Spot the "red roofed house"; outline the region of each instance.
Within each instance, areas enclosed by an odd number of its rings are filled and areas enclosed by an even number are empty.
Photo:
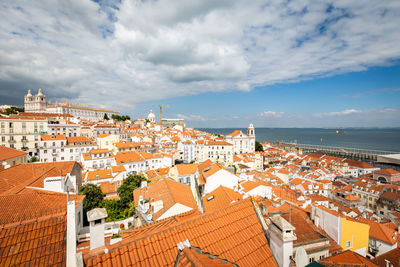
[[[190,187],[179,183],[169,178],[162,178],[147,185],[146,182],[143,182],[141,188],[135,189],[133,193],[134,195],[135,207],[138,212],[146,222],[150,222],[160,220],[193,210],[198,208],[195,198]]]
[[[397,171],[392,169],[384,169],[382,170],[377,170],[373,172],[373,179],[382,183],[390,183],[390,184],[394,183],[398,183],[400,180],[400,172]]]
[[[4,146],[0,146],[0,170],[8,165],[9,166],[13,166],[19,164],[27,163],[27,152],[20,151],[15,149],[6,147]]]

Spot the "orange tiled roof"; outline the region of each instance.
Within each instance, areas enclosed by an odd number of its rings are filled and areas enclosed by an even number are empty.
[[[0,146],[0,161],[4,161],[13,158],[27,155],[27,153],[22,151],[17,150],[12,148],[9,148],[4,146]]]
[[[67,144],[76,143],[83,143],[87,142],[91,144],[94,144],[94,142],[92,142],[89,138],[82,136],[79,136],[75,137],[67,137]]]
[[[111,171],[111,169],[103,169],[105,170],[97,169],[99,170],[89,171],[86,178],[88,180],[95,180],[102,179],[113,178]]]
[[[106,195],[108,194],[112,194],[117,193],[117,183],[103,182],[101,183],[99,183],[101,191]]]
[[[185,175],[194,174],[198,169],[199,164],[193,163],[195,164],[177,164],[176,167],[178,171],[178,175]]]
[[[379,267],[371,261],[355,252],[348,250],[344,251],[344,252],[319,260],[319,264],[320,263],[324,266],[358,266],[375,267]]]
[[[161,200],[163,201],[163,208],[152,215],[154,221],[165,212],[174,205],[178,203],[193,209],[197,209],[197,205],[195,201],[190,187],[179,183],[171,179],[167,178],[163,178],[149,184],[146,188],[138,188],[133,191],[135,204],[136,208],[139,204],[139,196],[142,195],[144,199],[150,199],[151,197],[151,202]]]
[[[144,159],[138,152],[134,151],[130,151],[128,152],[120,152],[116,154],[115,159],[118,165],[119,164],[123,164],[131,162],[145,161],[145,157]]]
[[[192,247],[187,247],[178,253],[175,266],[180,267],[203,266],[215,266],[222,267],[237,266],[237,265],[229,262],[214,255],[210,255],[209,253],[205,253],[198,248]]]
[[[118,172],[122,172],[126,171],[125,167],[121,165],[122,166],[112,166],[111,169],[112,167],[112,172],[114,173]]]
[[[110,150],[106,149],[93,149],[89,152],[92,154],[107,153],[111,152]]]
[[[97,137],[100,138],[104,138],[110,136],[110,134],[101,134]]]
[[[369,232],[370,237],[374,238],[375,239],[380,240],[391,245],[395,244],[398,241],[399,237],[396,231],[380,223],[367,219],[360,217],[358,220],[363,223],[367,223],[370,227]]]
[[[399,267],[400,265],[400,248],[396,248],[394,249],[389,251],[378,256],[371,260],[374,262],[374,263],[380,266],[388,266]],[[388,263],[389,261],[389,265]]]
[[[0,196],[0,224],[5,224],[22,221],[55,214],[62,212],[66,212],[67,195],[66,194],[47,191],[43,190],[25,189],[23,193],[15,195]],[[70,194],[70,200],[75,200],[76,208],[80,205],[85,196],[81,195]]]
[[[204,208],[206,212],[214,211],[225,208],[232,203],[236,201],[238,201],[242,199],[242,195],[229,188],[223,186],[219,186],[219,187],[203,197],[203,202]]]
[[[67,161],[65,162],[42,163],[26,164],[20,164],[1,171],[0,172],[0,195],[17,193],[27,186],[43,188],[44,184],[44,179],[48,177],[66,176],[69,172],[70,174],[72,170],[77,163],[73,161]]]
[[[85,257],[85,262],[87,267],[97,266],[101,267],[116,266],[173,266],[178,252],[177,244],[188,239],[192,247],[196,247],[242,266],[277,266],[252,204],[251,200],[243,200],[222,210],[204,214],[150,234],[134,235],[126,241],[127,243],[110,247],[108,254],[90,257]]]
[[[400,172],[397,171],[389,168],[388,169],[384,169],[375,171],[375,173],[392,174],[390,175],[396,174],[400,174]]]
[[[40,136],[42,141],[54,141],[58,140],[58,141],[62,140],[66,140],[66,139],[65,135],[42,135]]]
[[[39,219],[34,221],[17,224],[4,225],[0,227],[0,266],[61,266],[66,266],[66,215],[60,215],[55,217]]]

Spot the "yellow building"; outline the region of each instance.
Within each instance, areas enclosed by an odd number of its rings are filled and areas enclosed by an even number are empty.
[[[99,149],[107,149],[111,151],[114,151],[115,149],[115,144],[119,142],[120,142],[120,137],[119,135],[109,134],[102,134],[97,137],[97,144]]]
[[[40,135],[42,134],[46,134],[48,129],[48,123],[47,119],[43,118],[26,118],[15,116],[9,117],[0,117],[0,145],[28,152],[30,156],[36,155],[38,154]]]
[[[316,226],[321,228],[338,244],[344,249],[354,251],[365,257],[368,252],[369,236],[369,230],[370,226],[367,224],[359,222],[338,212],[336,207],[332,205],[328,208],[321,205],[312,206],[312,218]]]
[[[368,252],[369,237],[369,233],[370,225],[356,221],[345,217],[341,217],[340,245],[344,249],[351,250],[356,252],[362,255],[366,255]]]

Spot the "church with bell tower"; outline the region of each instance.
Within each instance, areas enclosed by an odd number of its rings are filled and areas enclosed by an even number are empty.
[[[32,96],[30,88],[27,95],[25,95],[24,100],[24,108],[25,112],[35,112],[39,113],[46,112],[47,108],[46,96],[42,93],[42,89],[39,89],[37,94]]]
[[[247,129],[247,134],[244,133],[240,130],[236,130],[230,134],[225,136],[226,141],[232,144],[233,144],[234,152],[236,154],[248,153],[252,153],[255,152],[255,143],[256,139],[255,134],[255,129],[252,123],[250,123],[248,128]]]

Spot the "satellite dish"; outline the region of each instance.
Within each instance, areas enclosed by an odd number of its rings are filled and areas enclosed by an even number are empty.
[[[308,257],[307,253],[303,247],[301,247],[297,249],[295,256],[296,266],[299,267],[304,267],[309,264]]]

